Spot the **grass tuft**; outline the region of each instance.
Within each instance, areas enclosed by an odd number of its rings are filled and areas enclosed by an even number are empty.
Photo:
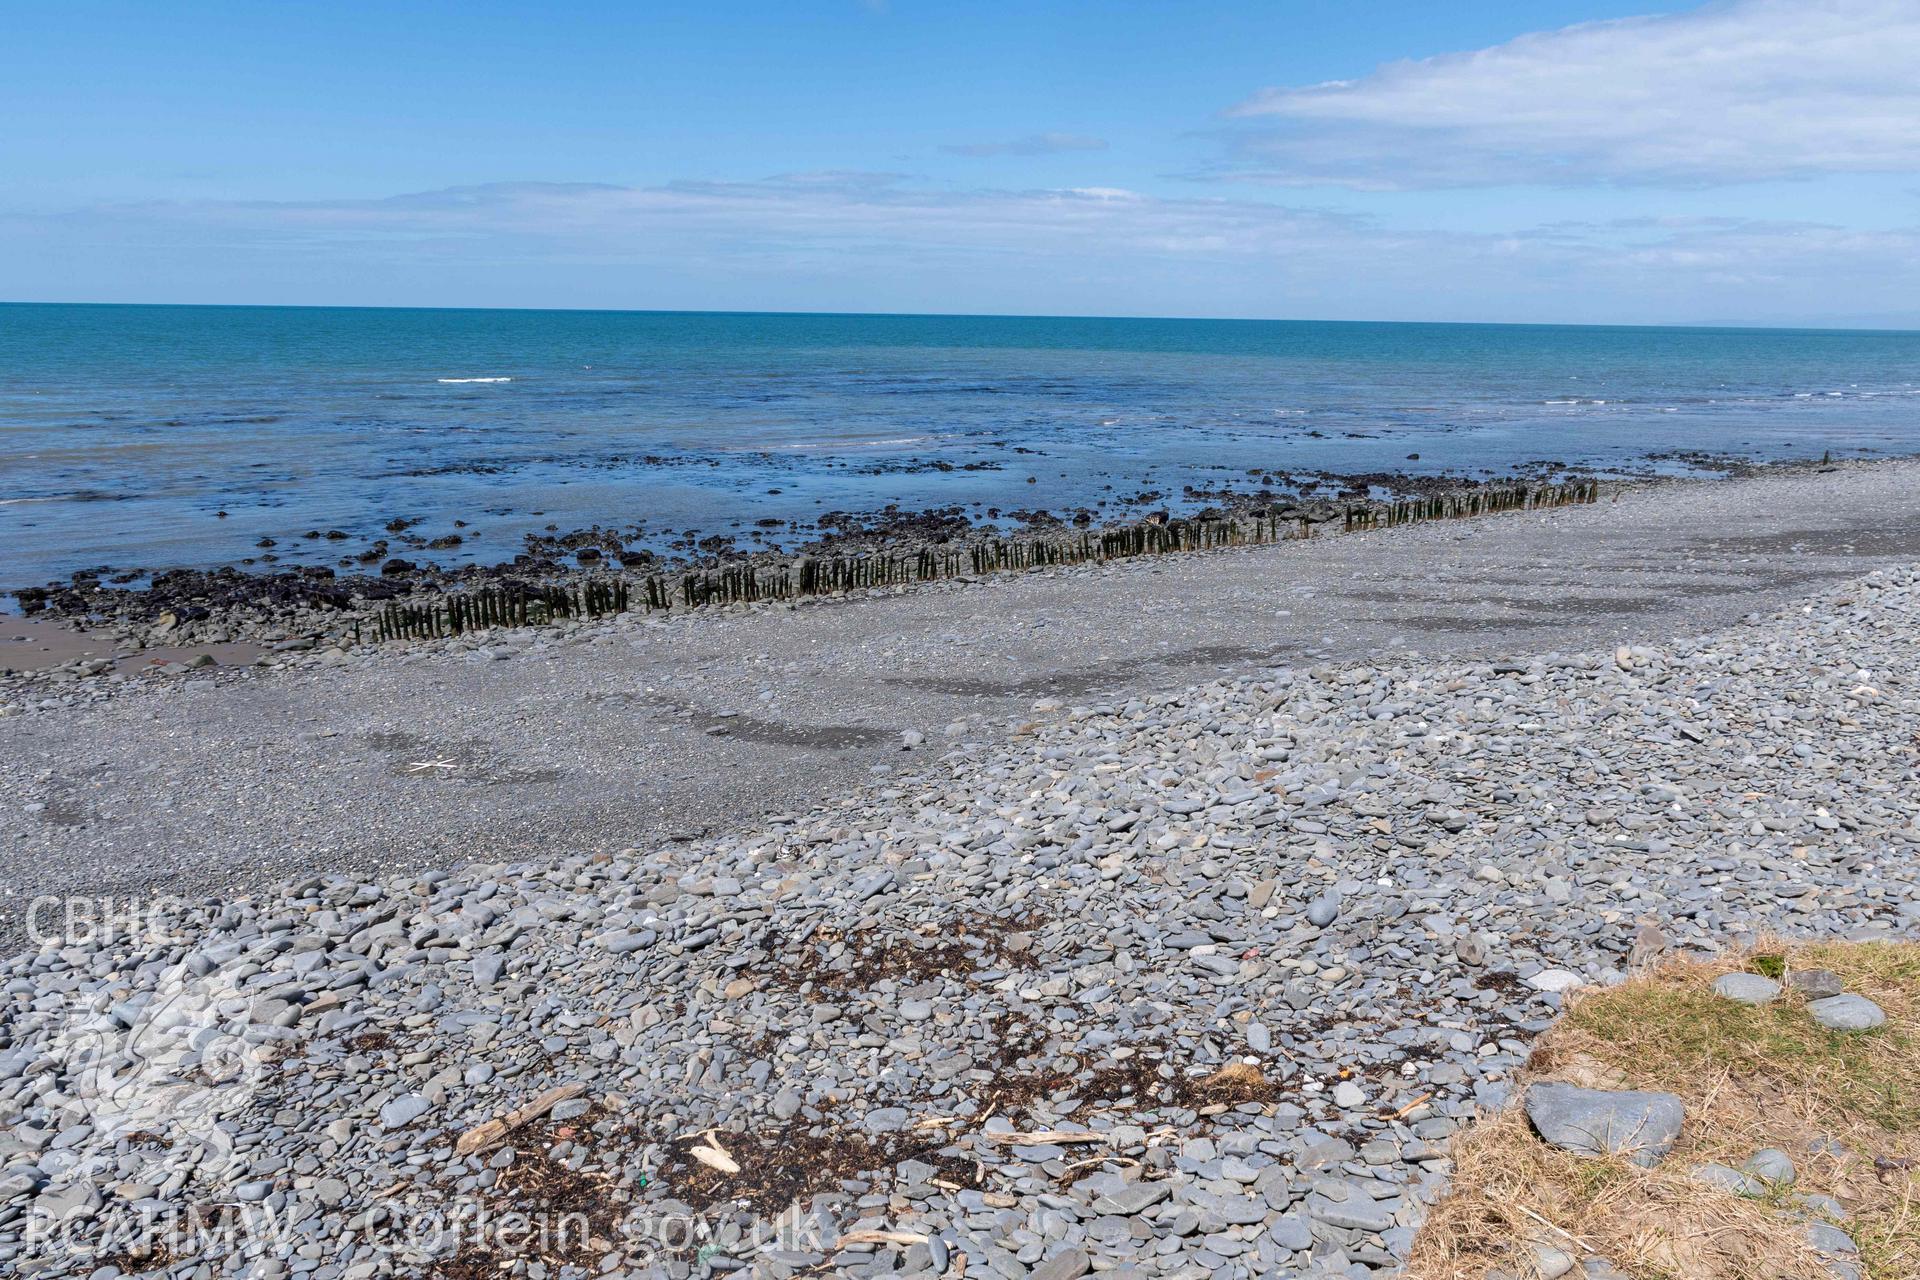
[[[1568,1155],[1537,1140],[1517,1106],[1475,1125],[1455,1140],[1453,1183],[1422,1229],[1407,1273],[1418,1280],[1476,1280],[1494,1271],[1527,1276],[1531,1241],[1546,1241],[1578,1258],[1603,1257],[1639,1280],[1828,1280],[1834,1275],[1804,1241],[1805,1210],[1795,1195],[1819,1191],[1844,1204],[1865,1274],[1873,1280],[1913,1280],[1920,1266],[1920,944],[1822,944],[1773,947],[1732,961],[1672,961],[1616,987],[1582,992],[1538,1043],[1518,1084],[1556,1078],[1589,1087],[1667,1090],[1686,1101],[1688,1121],[1679,1145],[1656,1169]],[[1796,970],[1827,969],[1887,1011],[1887,1026],[1861,1035],[1827,1032],[1807,1015],[1805,998],[1791,987],[1767,1006],[1746,1006],[1713,994],[1713,979],[1736,968],[1788,979]],[[1762,1147],[1780,1147],[1796,1162],[1798,1183],[1764,1197],[1746,1198],[1696,1183],[1687,1171],[1706,1160],[1738,1167]]]

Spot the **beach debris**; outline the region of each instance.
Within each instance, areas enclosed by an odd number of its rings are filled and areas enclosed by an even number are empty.
[[[583,1082],[572,1082],[545,1090],[531,1102],[503,1116],[483,1123],[463,1133],[456,1143],[455,1151],[462,1156],[477,1153],[496,1146],[515,1130],[545,1115],[561,1103],[577,1097],[586,1091],[588,1086]]]
[[[981,1135],[988,1141],[1004,1145],[1058,1145],[1112,1142],[1111,1134],[1074,1130],[1041,1130],[1028,1132],[998,1133],[988,1132]]]
[[[701,1163],[722,1173],[735,1174],[741,1172],[741,1165],[721,1146],[711,1132],[702,1138],[705,1145],[697,1145],[690,1148],[688,1154]]]
[[[1258,1087],[1266,1082],[1264,1075],[1257,1065],[1243,1061],[1237,1061],[1228,1064],[1205,1078],[1202,1086],[1209,1089],[1220,1089],[1232,1087]]]
[[[874,1229],[847,1231],[838,1237],[836,1248],[867,1244],[886,1244],[909,1245],[927,1243],[930,1237],[923,1233]]]

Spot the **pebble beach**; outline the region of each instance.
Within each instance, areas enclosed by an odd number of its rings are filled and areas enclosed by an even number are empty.
[[[0,1280],[1920,1280],[1920,223],[1920,0],[1693,0],[1687,4],[841,4],[467,4],[446,21],[392,4],[21,6],[8,25],[0,302]]]
[[[1478,1114],[1509,1103],[1513,1077],[1571,989],[1608,984],[1663,955],[1732,949],[1760,936],[1871,938],[1909,936],[1920,913],[1913,803],[1920,584],[1883,509],[1874,566],[1851,563],[1813,529],[1769,552],[1757,525],[1743,554],[1818,570],[1639,619],[1642,640],[1530,643],[1526,627],[1483,627],[1396,646],[1272,646],[1139,672],[1056,692],[1006,687],[954,734],[926,721],[874,723],[887,766],[844,760],[843,790],[735,823],[714,820],[591,852],[558,846],[410,868],[331,865],[210,898],[183,872],[146,915],[64,937],[7,963],[0,1035],[0,1263],[17,1275],[311,1277],[961,1275],[1068,1280],[1091,1273],[1167,1277],[1394,1276],[1448,1175],[1448,1139]],[[1682,564],[1621,543],[1613,572],[1676,573]],[[57,724],[81,713],[36,697],[10,725]],[[1586,511],[1523,518],[1579,537]],[[84,712],[114,715],[159,695],[137,690]],[[1861,474],[1904,490],[1900,463]]]

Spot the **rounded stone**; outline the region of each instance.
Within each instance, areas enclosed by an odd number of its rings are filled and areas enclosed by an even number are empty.
[[[1807,1007],[1809,1014],[1821,1025],[1835,1031],[1854,1032],[1875,1029],[1887,1021],[1884,1012],[1878,1005],[1862,996],[1849,993],[1810,1002]]]
[[[1744,1004],[1756,1006],[1767,1004],[1777,999],[1781,991],[1780,984],[1761,975],[1742,972],[1724,974],[1713,982],[1713,991],[1719,996]]]
[[[1766,1148],[1754,1153],[1742,1166],[1744,1172],[1770,1185],[1783,1187],[1791,1185],[1796,1181],[1797,1171],[1790,1157],[1783,1151],[1777,1148]]]

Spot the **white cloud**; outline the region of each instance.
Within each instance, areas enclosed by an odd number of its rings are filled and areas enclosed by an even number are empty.
[[[1213,175],[1296,184],[1336,183],[1363,188],[1530,183],[1712,184],[1835,173],[1920,172],[1920,4],[1913,0],[1734,0],[1681,14],[1598,22],[1532,34],[1487,49],[1388,64],[1360,79],[1264,90],[1231,110],[1230,116],[1258,124],[1236,138],[1241,162]]]
[[[952,154],[977,158],[1004,156],[1037,156],[1082,151],[1105,151],[1109,145],[1104,139],[1058,132],[1047,132],[1006,141],[983,142],[942,146],[942,150]]]
[[[892,174],[806,173],[754,182],[684,182],[644,188],[599,184],[500,183],[368,200],[120,204],[57,213],[0,213],[0,297],[55,299],[1157,314],[1601,322],[1797,322],[1803,318],[1910,313],[1920,290],[1920,230],[1858,231],[1822,224],[1729,218],[1651,218],[1474,233],[1395,229],[1355,215],[1243,199],[1165,198],[1118,188],[953,191],[912,185]]]
[[[756,182],[678,182],[647,188],[584,183],[497,183],[359,201],[152,203],[103,206],[74,216],[94,224],[168,226],[183,232],[318,248],[334,237],[364,244],[385,236],[396,249],[464,254],[477,238],[510,239],[530,250],[596,253],[613,260],[654,254],[676,244],[716,257],[755,257],[766,253],[863,254],[906,248],[927,252],[1076,250],[1106,256],[1149,246],[1177,253],[1183,244],[1231,245],[1244,253],[1273,252],[1312,237],[1355,234],[1360,224],[1348,216],[1255,202],[1205,198],[1154,200],[1120,188],[955,191],[907,186],[899,174],[831,171],[783,175]]]

